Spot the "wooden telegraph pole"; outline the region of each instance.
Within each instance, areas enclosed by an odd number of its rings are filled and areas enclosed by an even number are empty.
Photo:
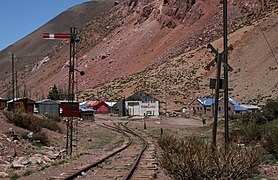
[[[228,70],[229,72],[228,66],[224,66],[224,113],[225,131],[225,145],[226,149],[229,143],[229,130],[228,107],[229,98],[228,95]],[[228,64],[228,40],[227,35],[228,37],[227,17],[227,0],[223,0],[223,44],[224,48],[223,55],[223,60],[225,64]]]
[[[15,84],[14,69],[14,53],[11,54],[12,66],[12,100],[13,98],[12,102],[13,114],[15,111],[15,101],[14,103],[15,99]]]

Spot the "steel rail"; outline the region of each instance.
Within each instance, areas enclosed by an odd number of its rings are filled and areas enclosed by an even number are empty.
[[[108,127],[108,126],[104,124],[105,125],[99,125],[98,123],[98,126],[100,126],[104,128],[109,129],[113,131],[116,131],[121,133],[128,137],[129,137],[129,141],[127,145],[126,145],[114,152],[108,155],[94,163],[86,166],[80,169],[74,173],[64,178],[60,178],[66,180],[72,180],[82,174],[82,172],[85,172],[92,168],[93,168],[104,162],[106,160],[120,152],[121,152],[127,148],[132,144],[132,142],[130,138],[125,132],[121,131],[119,131],[119,129]]]
[[[104,161],[117,154],[128,148],[132,143],[131,137],[127,133],[131,134],[139,138],[143,141],[144,144],[142,149],[138,155],[132,166],[125,177],[122,179],[126,180],[131,179],[131,178],[136,170],[139,163],[145,150],[147,149],[148,145],[148,143],[144,138],[133,131],[126,126],[126,124],[129,122],[125,123],[125,125],[121,123],[115,124],[117,123],[112,123],[115,125],[113,126],[106,124],[98,124],[98,126],[114,131],[118,132],[123,134],[129,138],[129,143],[116,151],[110,154],[94,163],[86,166],[80,169],[74,173],[62,179],[67,180],[71,180],[81,175],[83,171],[84,172],[85,172],[92,168],[96,167],[100,164],[104,162]],[[123,128],[119,127],[122,126]]]
[[[122,126],[130,133],[140,138],[144,143],[143,149],[141,150],[134,163],[127,175],[124,178],[124,180],[129,180],[133,175],[135,171],[136,170],[139,163],[145,150],[146,150],[148,146],[148,142],[141,136],[136,133],[128,128],[126,127],[128,126],[124,125],[121,123]]]

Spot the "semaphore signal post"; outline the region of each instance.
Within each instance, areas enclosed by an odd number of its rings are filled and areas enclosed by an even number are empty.
[[[77,43],[81,40],[79,36],[78,35],[77,28],[71,26],[70,30],[70,34],[63,34],[57,33],[53,34],[49,33],[44,33],[43,36],[44,39],[59,39],[63,40],[66,39],[70,40],[70,50],[69,69],[69,73],[68,92],[68,111],[67,130],[66,137],[67,135],[66,144],[66,154],[71,156],[72,155],[73,141],[73,121],[74,117],[73,112],[73,107],[72,107],[74,99],[74,85],[75,81],[74,74],[75,69],[76,51],[76,43]],[[79,71],[81,75],[85,75],[83,71]]]

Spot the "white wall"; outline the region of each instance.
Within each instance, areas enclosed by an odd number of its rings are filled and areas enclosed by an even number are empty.
[[[159,115],[159,103],[158,101],[151,103],[153,102],[148,102],[144,103],[141,101],[126,101],[125,104],[127,111],[128,109],[128,114],[132,116],[147,116],[145,115],[154,116],[152,115],[157,116]],[[131,105],[132,104],[134,105]]]

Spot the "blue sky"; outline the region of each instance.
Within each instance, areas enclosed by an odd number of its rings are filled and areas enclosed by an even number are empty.
[[[1,22],[0,31],[0,51],[24,37],[38,28],[65,10],[75,5],[86,2],[90,0],[0,0],[0,8],[1,6],[0,15]]]

